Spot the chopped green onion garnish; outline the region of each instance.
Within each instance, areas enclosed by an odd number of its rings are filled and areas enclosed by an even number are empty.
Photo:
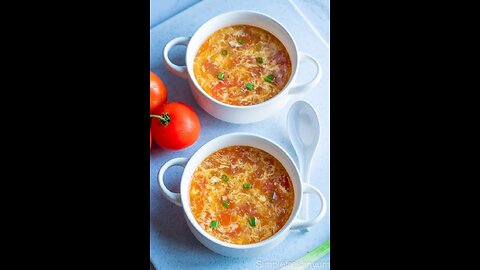
[[[223,80],[224,78],[224,73],[218,73],[217,76],[218,79]]]
[[[212,222],[211,220],[210,227],[212,228],[216,228],[218,225],[218,221],[217,220],[213,220]]]
[[[224,174],[221,176],[221,177],[224,182],[228,182],[229,180],[228,176]]]
[[[324,256],[329,253],[330,249],[330,240],[328,240],[322,244],[302,257],[296,260],[289,264],[285,267],[281,268],[281,270],[291,270],[306,269],[306,268],[314,263]]]
[[[255,227],[255,217],[251,217],[250,219],[249,217],[249,223],[251,227]]]
[[[250,188],[252,188],[252,184],[243,184],[243,188],[245,189]]]
[[[245,42],[245,41],[239,38],[237,38],[237,42],[243,45]]]
[[[257,63],[262,64],[263,64],[263,58],[261,57],[257,57],[256,60]]]
[[[271,82],[269,83],[273,82],[274,78],[274,76],[273,75],[269,75],[267,76],[263,79],[267,82]]]
[[[247,85],[246,83],[246,87],[248,90],[252,90],[253,88],[253,84],[252,83],[248,83]]]
[[[226,56],[228,54],[227,50],[222,50],[221,54],[224,56]]]
[[[272,192],[270,195],[270,202],[271,202],[275,201],[273,200],[276,199],[276,195],[275,192]]]
[[[225,208],[228,208],[229,207],[229,203],[225,201],[222,202],[222,203]]]

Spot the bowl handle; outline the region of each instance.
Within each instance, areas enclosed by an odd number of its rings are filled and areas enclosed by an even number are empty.
[[[290,89],[288,93],[291,94],[297,94],[305,92],[313,88],[318,85],[321,80],[322,76],[322,69],[320,64],[318,61],[308,54],[303,52],[299,52],[298,55],[299,59],[299,63],[308,61],[314,63],[317,69],[317,72],[313,79],[309,82],[304,84],[298,85],[293,85]]]
[[[185,167],[188,161],[188,158],[174,158],[165,163],[161,168],[158,173],[158,181],[160,186],[160,190],[163,195],[169,200],[176,205],[182,207],[181,197],[180,193],[176,193],[172,192],[165,186],[164,181],[164,174],[166,170],[173,166],[180,166]]]
[[[163,57],[164,63],[169,70],[174,74],[182,78],[187,79],[188,79],[188,71],[186,66],[179,66],[175,64],[172,63],[168,57],[168,52],[169,54],[170,49],[178,45],[183,45],[188,46],[190,39],[191,38],[183,37],[177,37],[166,44],[163,51]]]
[[[323,194],[317,189],[311,185],[306,183],[302,183],[302,184],[304,188],[303,193],[315,194],[316,195],[321,199],[322,203],[322,205],[319,213],[313,218],[308,220],[296,219],[293,222],[291,229],[295,230],[300,229],[304,229],[312,226],[316,224],[325,216],[326,212],[326,200]]]

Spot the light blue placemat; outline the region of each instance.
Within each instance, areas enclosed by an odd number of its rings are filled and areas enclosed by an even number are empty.
[[[317,30],[325,39],[329,44],[330,36],[330,0],[289,0],[297,8],[297,12],[301,12],[308,20],[311,24],[311,28]],[[150,29],[156,26],[160,23],[169,18],[200,1],[201,0],[150,0]],[[226,0],[225,3],[229,4],[230,0]],[[271,0],[261,0],[262,2]]]
[[[150,29],[170,17],[199,2],[201,0],[150,0]]]
[[[294,150],[290,143],[286,126],[287,107],[272,118],[258,123],[246,125],[238,125],[226,123],[211,117],[196,104],[190,92],[187,81],[170,73],[163,65],[162,52],[164,45],[170,40],[179,36],[191,36],[199,26],[212,17],[228,11],[243,9],[255,10],[272,16],[286,27],[293,36],[299,49],[312,55],[320,62],[323,68],[323,78],[319,86],[299,98],[311,103],[319,115],[322,132],[320,143],[313,160],[311,183],[323,192],[329,205],[330,193],[329,134],[329,48],[317,31],[313,31],[305,19],[289,1],[284,0],[270,1],[246,0],[242,1],[204,0],[165,21],[151,30],[150,68],[162,78],[169,92],[169,101],[181,101],[191,106],[198,114],[202,127],[200,138],[192,147],[176,152],[170,152],[155,148],[151,150],[150,209],[150,253],[151,259],[157,269],[271,269],[275,269],[302,256],[330,238],[330,212],[328,207],[326,217],[308,232],[292,231],[284,242],[269,253],[255,258],[229,258],[213,253],[198,242],[188,228],[183,216],[183,210],[168,201],[160,194],[156,176],[159,169],[167,160],[177,157],[189,157],[206,142],[218,136],[233,132],[251,132],[270,138],[296,158]],[[180,167],[175,167],[166,172],[167,186],[174,191],[179,192],[179,182],[182,171]],[[314,74],[314,66],[300,66],[298,81],[306,81]],[[170,53],[174,63],[183,64],[185,48],[177,47]],[[314,198],[310,203],[310,215],[314,215],[319,210],[318,201]],[[328,268],[329,254],[318,262],[316,268]],[[297,100],[293,99],[288,102],[288,107]]]

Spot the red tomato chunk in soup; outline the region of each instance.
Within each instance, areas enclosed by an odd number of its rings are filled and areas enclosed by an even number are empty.
[[[190,204],[193,215],[200,226],[207,232],[221,241],[236,244],[250,244],[259,242],[269,238],[277,232],[284,226],[291,214],[293,208],[294,198],[293,186],[289,176],[282,164],[271,155],[259,149],[246,146],[233,146],[218,150],[210,155],[201,163],[193,174],[190,189]]]
[[[284,45],[272,34],[258,27],[243,25],[237,25],[220,29],[213,33],[203,44],[198,51],[194,61],[194,75],[201,88],[209,95],[220,102],[232,105],[243,106],[255,105],[270,99],[279,93],[289,81],[292,67],[289,55]]]

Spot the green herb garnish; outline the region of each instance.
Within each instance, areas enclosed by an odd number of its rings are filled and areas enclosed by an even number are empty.
[[[222,204],[225,208],[228,208],[229,207],[229,203],[225,201],[223,201]]]
[[[256,223],[255,225],[255,217],[251,217],[250,219],[249,217],[249,223],[251,227],[255,227]]]
[[[224,182],[228,182],[229,180],[228,176],[224,174],[221,176],[221,177]]]
[[[224,78],[224,73],[218,73],[217,76],[218,79],[223,80]]]
[[[252,90],[253,88],[253,84],[252,83],[248,83],[247,85],[246,83],[246,87],[248,90]]]
[[[274,79],[275,79],[273,75],[269,75],[265,77],[264,76],[264,80],[267,82],[272,83]]]
[[[218,225],[218,221],[217,220],[213,220],[212,222],[211,220],[210,227],[212,228],[216,228]]]
[[[272,192],[270,195],[270,202],[271,202],[275,201],[273,200],[276,199],[276,195],[275,192]]]
[[[259,64],[263,64],[263,58],[261,57],[257,57],[256,60],[257,63]]]
[[[238,43],[243,45],[245,42],[245,41],[239,38],[237,38],[237,41]]]
[[[226,56],[228,54],[227,50],[222,50],[221,54],[224,56]]]
[[[243,184],[243,188],[245,189],[250,188],[252,188],[252,184]]]

